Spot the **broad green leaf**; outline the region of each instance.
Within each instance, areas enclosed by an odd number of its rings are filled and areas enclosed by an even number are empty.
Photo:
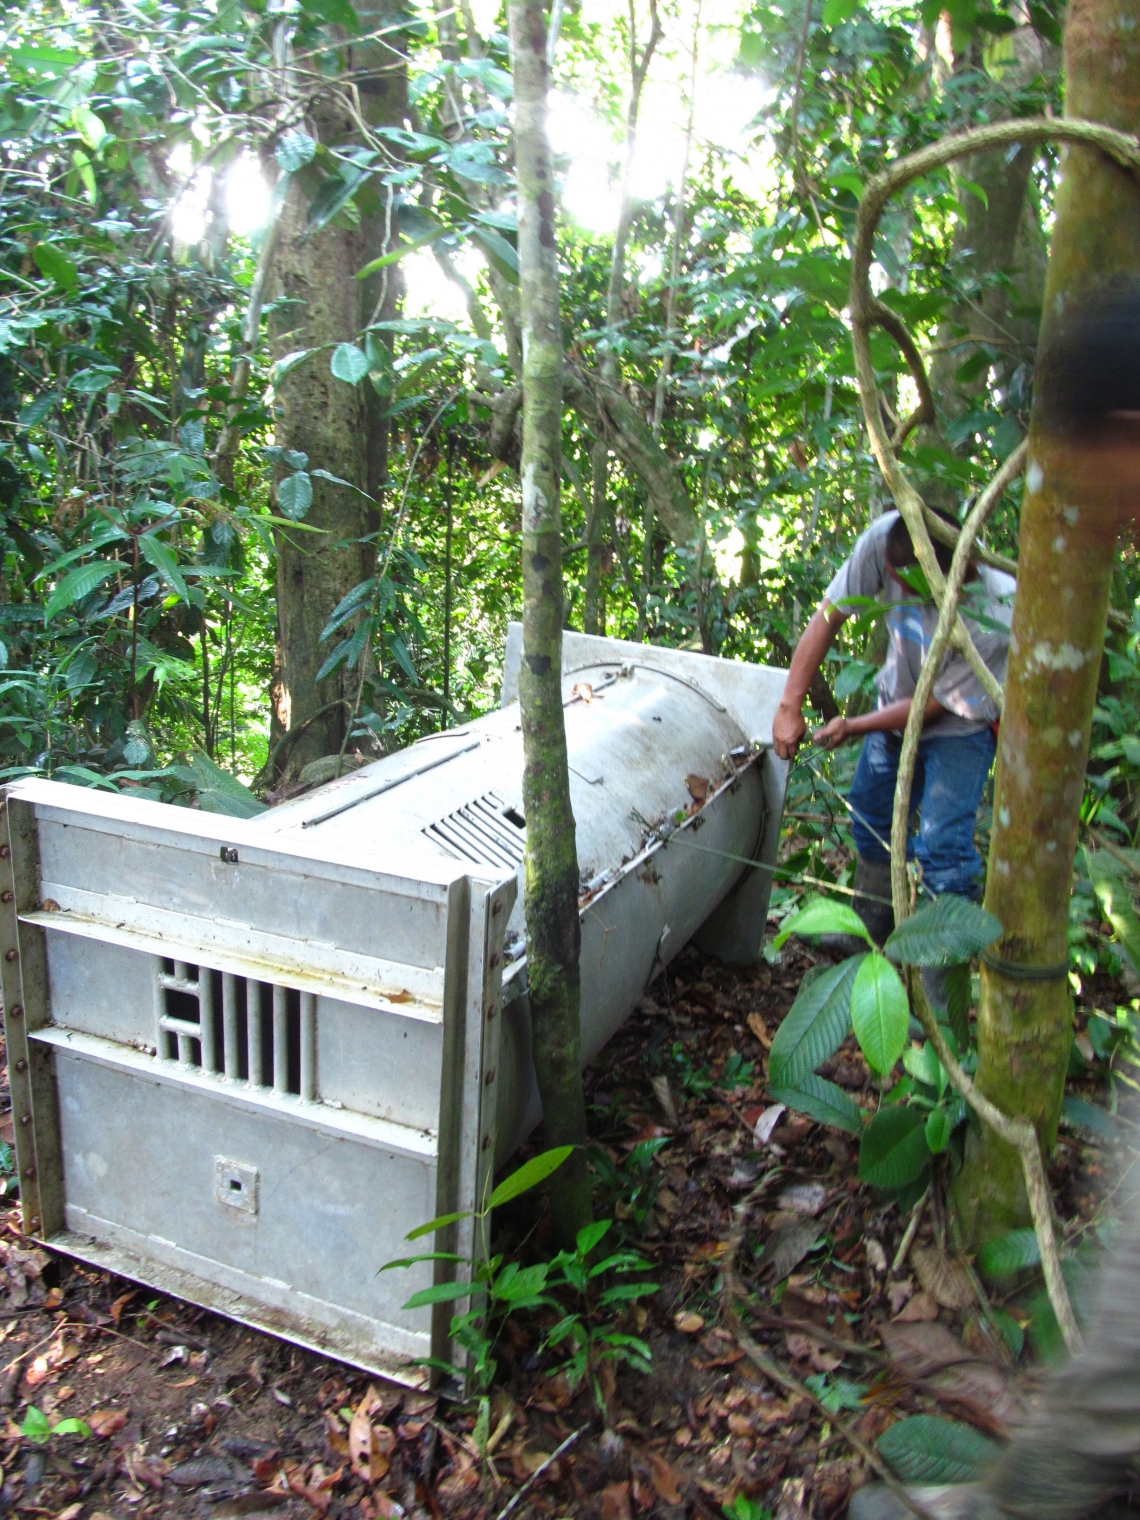
[[[579,1254],[584,1257],[589,1255],[600,1242],[612,1225],[612,1219],[595,1221],[578,1232],[576,1239],[576,1247]]]
[[[44,420],[55,408],[58,404],[60,397],[58,391],[50,390],[42,393],[19,411],[18,420],[20,426],[26,428],[34,427]]]
[[[20,1428],[24,1437],[35,1444],[45,1444],[49,1438],[51,1429],[47,1416],[38,1408],[30,1405],[26,1411],[24,1420]]]
[[[334,377],[354,386],[367,375],[369,370],[368,361],[363,351],[353,343],[339,343],[331,357],[330,368]]]
[[[970,1426],[935,1416],[917,1415],[900,1421],[889,1428],[877,1443],[878,1452],[889,1464],[900,1480],[908,1484],[945,1485],[977,1481],[998,1456],[1000,1448]]]
[[[979,1251],[977,1260],[979,1269],[983,1276],[992,1279],[1008,1278],[1039,1264],[1040,1259],[1038,1243],[1034,1229],[1022,1228],[1005,1233],[986,1242]]]
[[[939,1154],[948,1147],[953,1128],[952,1118],[945,1107],[936,1107],[928,1113],[925,1126],[925,1136],[927,1145],[932,1154]]]
[[[301,8],[305,13],[314,16],[327,23],[343,27],[351,33],[356,34],[359,30],[359,21],[350,0],[302,0]]]
[[[447,1282],[433,1285],[413,1294],[402,1307],[408,1310],[467,1297],[472,1293],[471,1283]]]
[[[872,944],[866,925],[856,912],[848,905],[817,896],[813,898],[796,914],[785,921],[774,941],[774,948],[779,949],[792,934],[804,937],[829,933],[837,933],[854,935]]]
[[[320,351],[319,347],[290,351],[272,365],[270,372],[270,376],[274,385],[280,385],[283,379],[303,362],[314,354]]]
[[[229,772],[220,767],[203,752],[196,751],[171,768],[178,777],[194,787],[203,811],[236,818],[251,818],[267,810],[266,806],[241,782]]]
[[[930,1154],[925,1135],[925,1116],[920,1109],[906,1107],[888,1107],[880,1109],[864,1132],[861,1143],[858,1171],[859,1178],[880,1189],[893,1190],[916,1181],[929,1161]]]
[[[93,151],[97,151],[111,135],[100,117],[86,105],[79,105],[72,111],[72,121],[86,144]]]
[[[1084,854],[1089,877],[1103,912],[1134,968],[1140,972],[1140,924],[1120,874],[1121,868],[1107,852],[1089,851],[1086,847]]]
[[[452,1252],[432,1252],[419,1255],[391,1260],[383,1264],[379,1271],[402,1269],[428,1261],[446,1261],[457,1263],[466,1260],[462,1256]]]
[[[445,1228],[465,1218],[470,1217],[468,1210],[439,1216],[407,1233],[404,1239],[411,1241]]]
[[[850,1030],[850,995],[862,958],[853,957],[822,971],[803,986],[775,1034],[769,1056],[769,1080],[772,1087],[798,1085],[838,1049]]]
[[[940,1098],[945,1089],[947,1079],[934,1048],[928,1042],[920,1046],[909,1045],[903,1052],[903,1062],[905,1070],[918,1081],[935,1089]]]
[[[139,549],[146,559],[175,590],[181,599],[189,603],[191,599],[189,589],[174,554],[154,533],[146,533],[139,538]]]
[[[852,1027],[866,1060],[875,1073],[885,1076],[891,1071],[906,1046],[910,1016],[907,995],[896,970],[885,957],[876,952],[866,955],[859,966],[852,988],[850,1007]]]
[[[1062,1105],[1062,1117],[1071,1125],[1087,1130],[1099,1138],[1111,1141],[1118,1141],[1121,1137],[1121,1132],[1114,1117],[1094,1104],[1073,1096],[1065,1096]]]
[[[516,1302],[520,1300],[532,1298],[545,1288],[550,1269],[548,1263],[539,1263],[519,1270],[507,1278],[503,1275],[495,1282],[491,1289],[492,1296],[506,1302]]]
[[[546,1151],[532,1158],[503,1181],[492,1193],[487,1204],[487,1211],[496,1208],[536,1186],[546,1179],[566,1161],[573,1151],[574,1146],[563,1146]]]
[[[884,953],[896,962],[922,966],[951,966],[968,961],[981,953],[1002,935],[1002,927],[998,919],[978,905],[964,898],[948,894],[924,905],[895,928],[883,946]]]
[[[61,1421],[53,1427],[51,1433],[58,1436],[72,1434],[78,1435],[83,1438],[89,1437],[91,1433],[90,1428],[81,1418],[70,1417]]]
[[[293,129],[284,133],[277,147],[275,156],[280,167],[287,173],[295,173],[311,162],[316,153],[317,143],[310,134],[300,129]]]
[[[407,254],[415,251],[435,241],[446,233],[450,229],[442,226],[418,238],[401,244],[387,254],[374,259],[357,271],[355,278],[361,281],[374,273],[397,262]],[[388,324],[380,323],[376,327],[382,327]]]
[[[822,20],[825,27],[832,28],[849,19],[855,12],[858,7],[858,0],[826,0],[822,15]]]
[[[73,260],[61,249],[52,243],[38,243],[32,252],[35,261],[42,274],[65,290],[73,290],[78,284],[78,269]]]
[[[785,1104],[788,1108],[806,1115],[818,1122],[852,1134],[859,1134],[862,1129],[863,1112],[851,1097],[836,1084],[811,1072],[793,1084],[769,1087],[772,1100]]]
[[[470,236],[483,250],[494,269],[510,283],[518,285],[519,280],[519,269],[517,252],[510,242],[498,233],[488,228],[471,227]]]
[[[70,572],[54,589],[45,606],[44,621],[49,622],[60,612],[86,597],[112,575],[122,570],[123,566],[117,562],[93,561]]]
[[[307,472],[298,471],[282,480],[278,485],[277,492],[278,504],[282,512],[291,521],[296,522],[304,518],[312,504],[313,490],[310,476]]]

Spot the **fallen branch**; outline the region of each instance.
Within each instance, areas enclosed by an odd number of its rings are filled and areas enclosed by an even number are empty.
[[[512,1513],[540,1479],[581,1436],[589,1429],[589,1425],[583,1425],[568,1436],[544,1462],[535,1470],[498,1515],[495,1520],[507,1520]]]

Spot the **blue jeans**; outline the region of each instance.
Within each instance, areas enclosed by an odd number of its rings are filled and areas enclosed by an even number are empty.
[[[912,812],[919,811],[918,833],[908,838],[908,858],[920,862],[924,889],[933,895],[951,894],[973,898],[980,892],[982,863],[974,843],[975,818],[996,749],[995,735],[989,728],[971,735],[923,739],[919,744],[912,793]],[[877,835],[889,844],[896,777],[901,749],[901,738],[893,733],[873,732],[864,741],[848,799],[853,810],[852,827],[859,855],[876,862],[890,857]]]

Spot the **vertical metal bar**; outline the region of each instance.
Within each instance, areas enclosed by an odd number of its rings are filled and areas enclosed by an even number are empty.
[[[302,992],[300,996],[300,1095],[303,1100],[316,1101],[316,996],[312,993]]]
[[[253,979],[246,980],[247,1001],[247,1046],[248,1080],[252,1086],[259,1087],[264,1086],[262,1054],[262,991],[261,984]]]
[[[287,993],[284,987],[273,985],[273,1087],[276,1092],[283,1093],[288,1092],[288,1040],[287,1017]]]
[[[198,971],[199,1024],[201,1029],[200,1048],[201,1069],[212,1074],[218,1071],[214,1017],[213,976],[209,967],[199,966]]]
[[[184,981],[190,981],[190,976],[188,963],[178,961],[174,961],[174,976],[177,980]]]
[[[445,478],[445,496],[446,516],[444,570],[443,684],[443,701],[441,715],[441,731],[449,726],[451,647],[453,502],[452,497],[455,439],[454,430],[449,430],[447,437],[447,462]]]
[[[169,1036],[162,1026],[162,1021],[165,1016],[165,988],[162,980],[165,974],[163,957],[152,957],[154,989],[155,1042],[157,1056],[161,1059],[170,1059],[170,1045]]]
[[[224,1071],[227,1078],[238,1078],[240,1067],[238,1045],[238,1026],[236,992],[236,977],[229,973],[223,973],[222,981],[223,1029],[223,1047]]]

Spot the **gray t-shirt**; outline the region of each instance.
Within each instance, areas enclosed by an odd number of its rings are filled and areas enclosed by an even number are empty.
[[[840,568],[825,594],[825,600],[847,617],[859,613],[859,605],[843,606],[848,597],[864,597],[892,605],[886,616],[889,644],[886,660],[876,679],[879,708],[913,695],[923,658],[933,639],[938,617],[935,605],[921,601],[886,572],[886,539],[899,514],[892,511],[880,517],[857,539],[849,558]],[[962,617],[983,661],[1001,684],[1005,681],[1015,579],[1002,572],[981,564],[976,579],[966,583],[961,600]],[[933,688],[934,699],[947,710],[945,716],[931,726],[923,738],[955,737],[978,732],[997,720],[999,713],[960,652],[948,649]],[[980,624],[971,614],[972,610],[986,620]]]

